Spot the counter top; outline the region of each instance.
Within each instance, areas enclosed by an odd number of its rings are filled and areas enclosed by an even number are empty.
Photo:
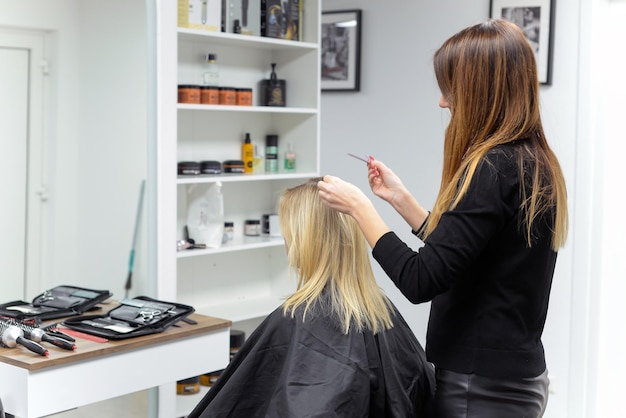
[[[190,324],[180,321],[163,332],[120,340],[109,340],[105,342],[97,342],[77,336],[75,338],[77,348],[73,351],[60,348],[46,342],[40,342],[41,345],[48,349],[49,353],[47,357],[35,353],[20,345],[13,348],[0,347],[0,362],[9,364],[32,371],[65,364],[87,360],[95,357],[104,356],[122,351],[131,350],[180,339],[217,330],[231,327],[232,324],[230,320],[206,316],[198,314],[192,314],[188,316],[198,324]],[[59,331],[63,331],[63,327],[59,324]],[[58,324],[64,319],[60,319]]]

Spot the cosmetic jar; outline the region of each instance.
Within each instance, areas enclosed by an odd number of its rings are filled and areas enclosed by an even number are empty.
[[[215,383],[221,374],[223,370],[222,370],[214,372],[205,374],[204,374],[200,376],[200,383],[201,385],[210,387],[211,386]]]
[[[222,170],[221,162],[217,161],[207,160],[209,161],[201,161],[200,164],[200,168],[201,174],[221,174]]]
[[[236,105],[237,103],[236,89],[232,87],[219,87],[219,105]]]
[[[201,166],[199,162],[187,161],[183,161],[178,163],[178,174],[181,175],[199,175],[201,171]]]
[[[201,102],[203,104],[219,104],[219,88],[216,86],[200,86]]]
[[[244,173],[245,171],[245,166],[243,161],[241,160],[227,160],[223,162],[223,169],[224,173]]]
[[[261,225],[260,220],[256,219],[249,219],[244,221],[244,235],[249,236],[259,236],[261,233]]]
[[[185,379],[178,381],[176,386],[177,388],[177,394],[182,395],[186,395],[198,393],[200,389],[200,377],[196,375],[196,377]]]
[[[250,88],[238,88],[236,91],[236,104],[240,106],[251,106],[253,101],[252,95],[253,97],[252,89]]]
[[[196,85],[178,85],[178,103],[195,104],[200,104],[201,102],[200,87]]]

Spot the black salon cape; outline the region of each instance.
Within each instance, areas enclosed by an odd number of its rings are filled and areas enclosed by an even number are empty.
[[[294,318],[284,316],[281,307],[267,317],[250,336],[213,386],[187,418],[210,417],[222,418],[231,417],[312,418],[351,417],[398,418],[427,417],[435,389],[434,368],[427,361],[423,349],[399,312],[395,312],[393,329],[374,335],[370,332],[344,334],[333,325],[334,321],[319,308],[307,313],[306,321],[302,322],[302,311],[298,311]]]

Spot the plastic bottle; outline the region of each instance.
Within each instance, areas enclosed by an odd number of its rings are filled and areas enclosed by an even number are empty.
[[[294,151],[293,150],[293,145],[294,144],[290,143],[288,145],[288,149],[289,150],[285,151],[284,158],[284,170],[288,172],[290,172],[295,171],[296,165],[296,155]]]
[[[224,232],[224,206],[223,195],[221,189],[222,185],[220,181],[208,184],[194,184],[189,186],[187,190],[187,224],[190,238],[194,239],[196,244],[205,244],[207,248],[219,248],[222,243]]]
[[[204,67],[202,75],[202,84],[208,86],[219,86],[219,67],[217,63],[217,58],[216,54],[210,53],[205,55],[205,60]]]
[[[244,173],[253,173],[254,169],[254,147],[251,142],[250,133],[246,133],[244,142],[242,145],[242,159],[244,163]]]

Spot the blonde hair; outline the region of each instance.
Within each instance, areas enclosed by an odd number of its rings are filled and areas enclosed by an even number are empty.
[[[298,276],[297,290],[283,304],[284,313],[294,317],[298,307],[304,306],[303,321],[308,311],[324,290],[328,305],[323,308],[338,318],[342,331],[347,334],[352,327],[359,331],[370,330],[375,333],[392,328],[392,305],[375,280],[369,257],[369,247],[358,225],[353,218],[327,207],[318,196],[317,182],[322,179],[316,178],[303,184],[286,190],[280,199],[278,212],[281,231],[285,240],[290,265]]]
[[[534,52],[521,31],[515,24],[502,20],[490,20],[461,31],[446,41],[434,55],[435,74],[443,97],[450,103],[451,118],[445,134],[443,170],[439,194],[425,227],[426,237],[434,230],[445,211],[454,209],[466,192],[476,168],[487,152],[499,145],[520,140],[519,167],[522,184],[520,191],[523,219],[519,229],[524,230],[528,246],[532,246],[533,222],[547,213],[553,219],[552,247],[555,251],[565,244],[568,227],[567,198],[565,182],[558,160],[548,144],[543,130],[539,108],[539,85]],[[525,178],[531,179],[527,184]]]

